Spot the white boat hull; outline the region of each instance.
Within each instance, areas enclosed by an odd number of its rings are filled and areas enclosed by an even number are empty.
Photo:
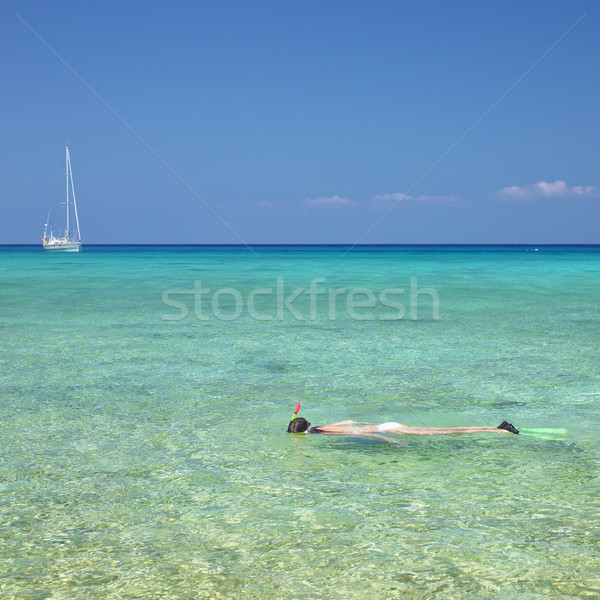
[[[44,243],[43,246],[44,250],[52,251],[56,252],[60,251],[65,252],[81,252],[81,242],[67,242],[65,243]]]

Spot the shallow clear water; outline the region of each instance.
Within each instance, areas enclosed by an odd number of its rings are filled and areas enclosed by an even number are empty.
[[[0,423],[0,598],[453,598],[591,598],[600,597],[600,373],[600,248],[415,248],[331,248],[224,248],[88,248],[80,255],[49,255],[36,248],[0,249],[0,384],[2,415]],[[287,435],[284,429],[298,400],[302,402],[301,414],[317,425],[345,419],[373,422],[398,421],[412,426],[495,425],[506,419],[519,427],[565,427],[569,433],[556,440],[489,434],[402,439],[402,447],[358,438]],[[382,290],[405,289],[382,296]]]

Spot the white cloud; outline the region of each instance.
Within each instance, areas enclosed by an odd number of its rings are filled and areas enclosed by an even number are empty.
[[[279,208],[281,205],[281,203],[266,200],[262,200],[258,202],[258,206],[261,208],[271,209],[272,208]]]
[[[394,194],[389,194],[377,195],[371,198],[371,203],[379,206],[388,205],[396,202],[409,201],[411,200],[411,197],[405,194],[401,193],[396,193]]]
[[[551,198],[556,197],[560,198],[573,197],[593,197],[598,195],[598,190],[592,186],[577,186],[569,187],[565,181],[559,180],[552,183],[543,181],[527,186],[511,186],[503,188],[498,194],[505,198],[517,200],[523,200],[539,198]]]
[[[403,202],[426,203],[435,203],[460,204],[463,202],[459,197],[455,196],[433,195],[429,196],[425,195],[416,196],[412,196],[402,193],[396,193],[394,194],[386,194],[374,196],[371,200],[371,205],[378,207],[389,206],[393,204]]]
[[[335,195],[330,197],[319,197],[312,199],[306,199],[302,202],[306,205],[313,207],[342,207],[355,206],[359,204],[355,201]]]
[[[298,209],[303,207],[322,208],[341,208],[358,206],[360,204],[353,200],[335,195],[330,197],[320,197],[302,200],[275,201],[267,200],[262,200],[254,205],[267,210],[288,209]]]

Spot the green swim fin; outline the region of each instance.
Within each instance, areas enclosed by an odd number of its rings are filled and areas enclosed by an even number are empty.
[[[568,434],[568,430],[561,428],[520,428],[520,434],[527,435],[541,439],[552,440],[564,440],[566,435]]]

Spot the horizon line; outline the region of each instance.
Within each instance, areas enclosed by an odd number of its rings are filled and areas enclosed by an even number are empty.
[[[437,243],[367,243],[363,244],[341,243],[328,243],[253,243],[249,244],[235,243],[104,243],[94,243],[82,244],[82,247],[238,247],[242,248],[247,247],[355,247],[359,248],[364,247],[600,247],[600,242],[594,243],[542,243],[528,242],[506,243],[499,242],[491,243]],[[0,243],[0,247],[27,247],[43,249],[41,245],[36,243]]]

